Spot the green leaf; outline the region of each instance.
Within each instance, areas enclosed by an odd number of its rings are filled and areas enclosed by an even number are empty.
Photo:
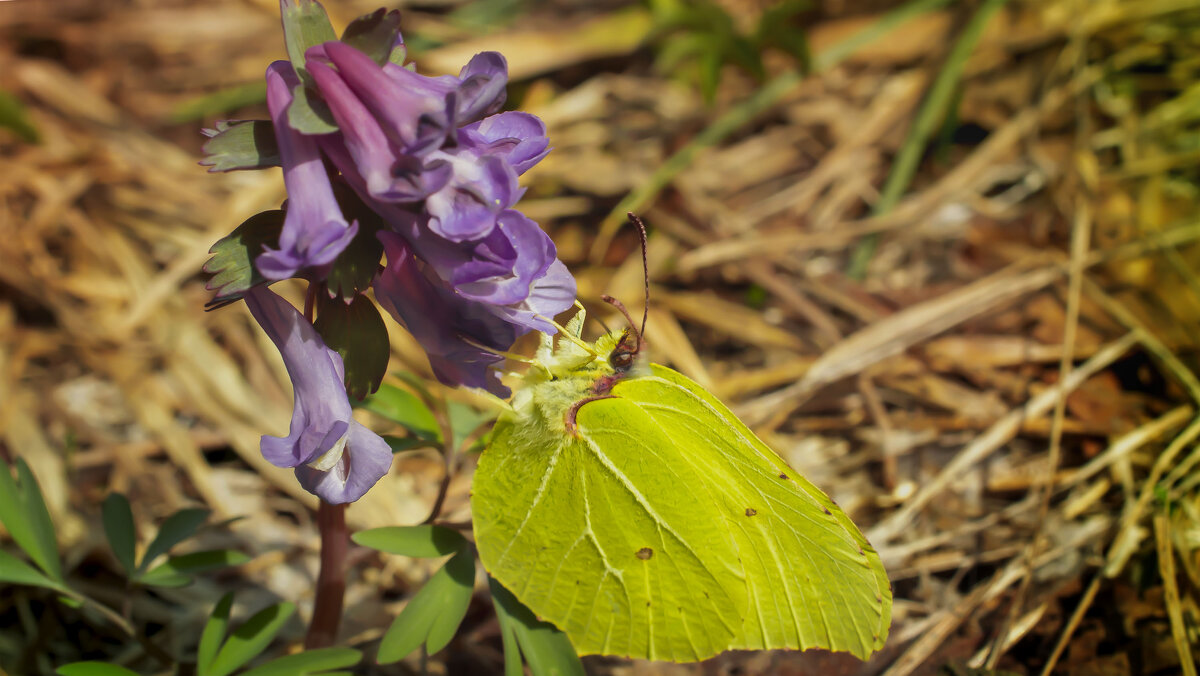
[[[360,400],[378,389],[386,372],[390,356],[390,345],[386,326],[374,302],[364,295],[359,295],[348,305],[340,299],[320,294],[317,303],[317,316],[314,326],[328,347],[338,352],[343,358],[345,383],[349,395]]]
[[[352,21],[343,32],[341,41],[362,51],[382,66],[387,63],[399,32],[401,14],[396,10],[388,11],[381,7],[370,14],[364,15]]]
[[[294,0],[283,5],[281,10],[287,52],[290,60],[302,80],[307,83],[311,78],[304,66],[306,62],[305,52],[310,47],[338,39],[323,6],[313,0]]]
[[[227,676],[264,651],[294,612],[294,605],[287,602],[270,606],[257,613],[232,632],[228,640],[223,645],[208,671],[200,676]]]
[[[140,676],[135,672],[120,666],[94,661],[86,661],[69,664],[59,667],[55,672],[61,676]]]
[[[582,676],[585,672],[578,656],[566,635],[550,624],[540,621],[505,588],[497,581],[489,577],[489,585],[502,631],[506,635],[504,644],[505,650],[506,674],[520,674],[520,658],[521,654],[529,664],[533,676]],[[509,633],[513,636],[520,649],[518,653],[513,645],[512,653],[517,655],[515,672],[510,665],[510,652]]]
[[[7,128],[11,130],[20,138],[29,143],[39,143],[39,133],[28,117],[25,107],[17,97],[8,92],[0,90],[0,128]]]
[[[805,32],[799,24],[800,15],[814,6],[810,0],[786,0],[767,9],[762,15],[755,33],[754,41],[760,47],[773,47],[781,49],[798,61],[805,73],[811,69],[811,53]]]
[[[178,124],[212,118],[216,116],[226,115],[231,111],[264,103],[266,99],[266,82],[260,79],[255,81],[231,86],[213,92],[188,99],[173,108],[167,116],[167,121],[173,124]]]
[[[217,121],[215,129],[204,131],[212,137],[201,147],[206,157],[199,164],[210,167],[209,172],[222,172],[257,169],[281,165],[281,160],[272,122],[268,120],[238,120],[236,121]]]
[[[330,294],[349,302],[369,288],[379,270],[383,251],[383,245],[375,235],[387,226],[379,215],[369,207],[350,189],[336,183],[333,189],[346,220],[358,223],[358,233],[333,264],[326,279],[326,284]]]
[[[16,458],[17,477],[15,482],[7,465],[0,460],[0,519],[17,545],[53,580],[61,583],[63,579],[53,524],[38,485],[28,466],[22,458]]]
[[[260,666],[244,672],[239,676],[333,676],[328,670],[351,666],[359,663],[361,659],[361,651],[347,648],[323,648],[299,653],[278,658]]]
[[[52,589],[63,589],[61,584],[47,577],[32,566],[0,549],[0,582],[42,587]]]
[[[417,437],[440,444],[443,440],[440,428],[434,415],[422,399],[408,390],[388,384],[382,386],[362,403],[363,407],[403,427]]]
[[[303,134],[316,135],[334,133],[339,129],[326,103],[302,84],[293,89],[293,103],[288,107],[287,116],[288,124],[295,130]]]
[[[420,525],[404,527],[383,527],[356,532],[350,537],[356,544],[389,553],[419,558],[435,558],[453,553],[463,547],[467,541],[462,535],[452,529],[431,525]]]
[[[468,438],[483,424],[496,416],[495,412],[490,410],[480,410],[459,402],[451,401],[446,404],[452,434],[453,446],[460,449]]]
[[[408,436],[402,437],[391,435],[380,435],[390,447],[393,454],[404,452],[421,448],[437,448],[437,444],[432,441],[413,436]]]
[[[136,556],[135,549],[136,533],[131,508],[127,498],[123,494],[114,492],[107,496],[102,506],[102,519],[106,535],[111,548],[126,574],[132,574],[136,565]]]
[[[252,288],[267,282],[254,265],[254,260],[262,253],[265,245],[277,246],[285,218],[285,212],[281,210],[270,210],[251,216],[228,235],[215,243],[209,251],[213,256],[203,265],[203,270],[211,276],[205,288],[215,292],[214,297],[205,305],[209,309],[224,306],[239,299]]]
[[[381,642],[377,658],[379,665],[400,661],[424,643],[430,654],[438,652],[449,643],[466,613],[473,591],[475,568],[474,558],[469,548],[463,548],[438,571],[407,604],[386,632]]]
[[[228,592],[216,604],[202,632],[197,650],[197,676],[209,676],[221,645],[224,640],[228,626],[234,596],[233,592]]]
[[[137,579],[139,583],[151,586],[176,587],[188,584],[194,575],[211,570],[244,564],[251,559],[248,555],[235,550],[209,550],[178,556],[169,557],[167,561],[152,569]]]
[[[193,536],[210,514],[210,510],[198,508],[182,509],[171,515],[164,521],[157,534],[148,547],[137,570],[138,577],[161,555],[180,542]]]

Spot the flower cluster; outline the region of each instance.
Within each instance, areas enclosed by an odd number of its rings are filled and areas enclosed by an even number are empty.
[[[239,146],[231,155],[253,159],[239,162],[210,159],[215,171],[281,165],[289,197],[276,238],[244,239],[269,242],[246,256],[254,261],[248,277],[219,291],[221,302],[244,296],[253,315],[280,349],[295,387],[296,405],[288,437],[263,437],[262,452],[274,464],[295,468],[304,487],[331,503],[355,501],[388,470],[391,455],[385,442],[350,418],[342,354],[329,348],[311,322],[262,284],[298,276],[333,297],[332,274],[344,262],[378,271],[368,281],[377,302],[424,346],[436,377],[446,384],[476,387],[507,396],[494,367],[514,341],[529,330],[555,331],[548,319],[573,305],[576,285],[542,228],[514,208],[523,192],[517,178],[550,152],[544,125],[536,116],[503,111],[508,64],[498,52],[479,53],[455,76],[429,77],[405,66],[397,15],[380,11],[362,18],[354,35],[374,37],[374,47],[347,38],[303,45],[302,38],[320,31],[298,29],[288,16],[328,21],[314,0],[280,0],[291,60],[272,63],[265,73],[274,149],[259,139],[251,151]],[[206,149],[212,156],[252,136],[237,122],[218,129]],[[366,288],[353,288],[346,304]]]

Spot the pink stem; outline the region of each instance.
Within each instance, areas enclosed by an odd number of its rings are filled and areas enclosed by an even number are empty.
[[[305,649],[329,647],[335,643],[343,609],[345,585],[345,561],[349,540],[345,519],[345,505],[332,505],[321,500],[317,513],[317,520],[321,538],[320,570],[318,575],[316,595],[312,619],[305,641]]]

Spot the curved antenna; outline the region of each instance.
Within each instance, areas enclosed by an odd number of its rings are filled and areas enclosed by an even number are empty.
[[[629,331],[633,333],[636,339],[636,347],[634,352],[640,352],[644,346],[644,340],[641,333],[637,328],[632,319],[630,314],[627,309],[621,301],[609,295],[605,294],[600,297],[603,301],[615,307],[625,318],[629,326]]]
[[[642,220],[632,212],[628,212],[627,216],[630,222],[634,224],[638,230],[640,241],[642,257],[644,278],[644,303],[643,314],[640,331],[638,333],[639,347],[645,332],[645,327],[647,318],[650,295],[648,275],[647,234],[646,228]],[[623,312],[625,308],[618,306]],[[628,320],[629,314],[625,313]],[[632,322],[630,319],[630,324],[632,328]]]

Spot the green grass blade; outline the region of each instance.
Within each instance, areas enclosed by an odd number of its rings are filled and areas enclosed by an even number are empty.
[[[1007,0],[985,0],[964,28],[921,106],[910,130],[894,160],[879,197],[872,211],[877,216],[891,211],[910,184],[926,147],[952,102],[967,61],[973,52],[988,22]],[[848,274],[852,279],[862,279],[878,242],[878,234],[865,237],[852,254]]]
[[[434,574],[409,602],[393,622],[382,639],[377,657],[378,664],[389,664],[403,659],[424,643],[432,654],[445,646],[453,636],[464,616],[471,597],[474,575],[474,559],[469,549],[464,548]]]
[[[0,550],[0,582],[41,587],[52,589],[61,589],[62,587],[59,583],[47,577],[41,572],[32,566],[4,551]]]
[[[197,676],[211,676],[212,668],[227,631],[234,595],[230,591],[220,599],[214,608],[202,632],[197,651]]]
[[[404,527],[384,527],[356,532],[350,538],[357,544],[388,553],[418,558],[433,558],[451,554],[463,547],[466,542],[462,535],[452,529],[430,525]]]
[[[585,672],[578,656],[566,635],[549,623],[539,621],[532,612],[517,600],[510,592],[494,579],[488,578],[497,614],[503,626],[510,626],[524,656],[530,667],[533,676],[583,676]],[[505,642],[506,676],[508,672],[508,646]],[[518,661],[518,670],[514,673],[520,673]]]
[[[639,212],[646,208],[675,177],[690,165],[700,152],[715,145],[750,122],[779,101],[804,78],[799,70],[790,70],[775,77],[744,102],[732,108],[713,122],[662,164],[642,186],[626,195],[603,221],[592,251],[594,258],[604,255],[613,237],[625,220],[627,212]],[[948,0],[909,0],[911,1],[886,14],[873,24],[814,56],[813,71],[820,72],[838,64],[859,49],[879,39],[909,20],[947,4]]]
[[[281,657],[242,673],[240,676],[333,676],[328,670],[357,665],[361,660],[361,651],[347,648],[324,648]]]
[[[135,672],[120,666],[94,661],[86,661],[69,664],[58,668],[55,672],[60,676],[140,676]]]
[[[134,520],[128,499],[122,493],[111,493],[104,501],[102,507],[102,519],[107,539],[115,556],[127,575],[132,574],[136,567],[136,556],[135,552],[136,538]]]
[[[257,613],[236,629],[232,633],[220,650],[209,671],[207,676],[227,676],[263,652],[294,612],[295,608],[292,603],[284,602],[268,607]]]
[[[0,461],[0,519],[17,545],[53,580],[61,583],[63,580],[53,525],[36,481],[24,460],[19,457],[16,462],[17,476],[14,480],[7,465]]]
[[[171,587],[183,586],[191,581],[193,576],[200,573],[221,568],[240,565],[250,560],[250,556],[235,550],[209,550],[179,556],[169,557],[167,561],[152,569],[137,579],[139,583],[150,586]]]
[[[167,518],[162,525],[154,539],[149,545],[137,570],[139,576],[144,573],[150,564],[158,557],[180,542],[193,536],[210,514],[210,510],[193,508],[178,511]]]

